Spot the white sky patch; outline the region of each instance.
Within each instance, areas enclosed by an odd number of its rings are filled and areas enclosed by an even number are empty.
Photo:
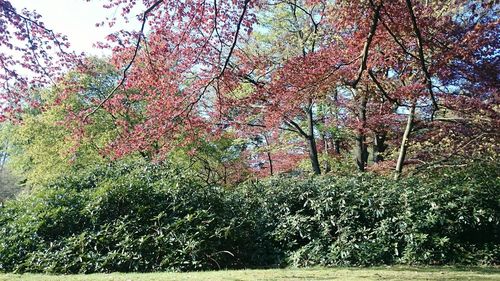
[[[110,51],[96,48],[92,45],[99,41],[104,42],[107,35],[120,29],[135,30],[140,30],[141,23],[132,17],[130,23],[126,24],[121,19],[121,9],[106,9],[101,6],[108,1],[99,0],[95,0],[88,2],[84,0],[15,0],[12,3],[19,12],[23,8],[30,10],[35,10],[42,16],[42,20],[48,28],[67,36],[71,45],[70,49],[79,53],[84,52],[90,55],[100,56],[109,55]],[[107,18],[112,18],[115,17],[119,19],[115,26],[111,28],[107,25],[100,27],[96,27],[95,24],[103,21]],[[142,11],[143,6],[138,4],[137,13],[132,14],[138,14]]]
[[[97,42],[105,42],[106,36],[122,29],[129,31],[139,31],[142,23],[132,15],[139,15],[146,9],[140,1],[129,16],[130,22],[127,24],[121,16],[121,8],[105,9],[102,4],[107,4],[108,0],[93,0],[89,2],[85,0],[12,0],[11,2],[15,9],[20,13],[25,8],[30,11],[35,11],[42,16],[41,20],[47,28],[67,36],[71,45],[68,51],[74,51],[78,53],[84,52],[88,55],[102,57],[111,55],[111,50],[95,48],[94,45]],[[118,20],[114,26],[110,27],[106,24],[100,27],[96,27],[96,23],[105,22],[107,18],[111,19],[116,17]],[[0,99],[0,113],[4,111],[7,105],[7,101]],[[31,76],[30,72],[20,68],[15,70],[22,75]],[[0,51],[10,53],[4,46],[0,46]]]

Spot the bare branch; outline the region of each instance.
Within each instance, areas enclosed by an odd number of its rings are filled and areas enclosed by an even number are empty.
[[[228,65],[233,52],[235,47],[236,47],[237,42],[242,23],[248,7],[248,4],[250,0],[245,0],[242,13],[241,14],[236,28],[236,32],[228,55],[226,59],[222,69],[218,77],[219,78],[223,75]]]
[[[403,43],[401,39],[401,42],[394,33],[385,22],[381,19],[380,21],[386,30],[394,40],[401,48],[404,52],[410,56],[415,59],[419,59],[418,57],[413,54],[409,51],[408,50]]]
[[[402,105],[395,99],[394,99],[388,95],[388,93],[384,90],[382,86],[375,76],[372,70],[370,70],[372,69],[368,70],[368,73],[373,82],[375,83],[377,87],[381,92],[384,97],[391,102],[394,103],[399,106]]]
[[[301,128],[299,124],[298,124],[294,121],[290,119],[286,120],[285,119],[285,123],[291,127],[294,127],[300,134],[301,135],[306,138],[307,138],[311,137]]]
[[[69,54],[63,50],[62,51],[62,47],[64,44],[59,41],[54,31],[44,26],[44,25],[37,21],[22,15],[22,14],[17,13],[13,8],[7,7],[3,6],[4,11],[11,13],[15,16],[18,17],[24,21],[35,25],[40,28],[44,30],[49,34],[50,34],[52,38],[56,44],[59,50],[62,54]],[[7,13],[6,16],[8,16]]]
[[[421,33],[417,23],[417,20],[413,10],[413,6],[412,5],[411,0],[406,0],[406,4],[411,18],[413,30],[416,36],[417,40],[418,51],[419,59],[422,69],[424,73],[427,86],[429,93],[431,97],[434,108],[434,111],[438,110],[438,105],[434,94],[432,85],[431,76],[428,70],[425,59],[423,47],[423,41]]]
[[[51,82],[53,86],[57,86],[56,85],[52,77],[47,71],[43,65],[41,64],[37,54],[34,47],[34,43],[30,33],[30,28],[29,21],[25,19],[24,19],[28,41],[30,43],[31,47],[32,54],[36,64],[38,65],[43,73]]]

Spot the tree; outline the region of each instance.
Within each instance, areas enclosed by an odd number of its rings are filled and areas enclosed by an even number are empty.
[[[9,169],[20,178],[24,179],[29,185],[45,184],[76,171],[88,169],[111,160],[110,156],[103,153],[116,137],[118,133],[114,125],[115,119],[112,114],[104,111],[96,112],[93,123],[88,123],[82,127],[75,113],[102,97],[102,92],[107,92],[117,76],[116,71],[108,64],[99,60],[92,59],[87,61],[88,71],[84,74],[80,72],[69,72],[65,79],[64,90],[66,96],[63,100],[60,91],[63,86],[52,87],[37,92],[37,99],[40,106],[34,109],[26,110],[18,116],[22,122],[12,123],[9,131],[2,132],[1,137],[8,141]]]
[[[215,139],[201,139],[190,145],[172,150],[167,157],[172,162],[183,169],[190,171],[208,186],[216,184],[227,186],[233,186],[247,179],[251,171],[244,158],[244,153],[246,144],[244,140],[238,138],[233,134],[227,133]]]
[[[76,137],[82,136],[85,126],[96,126],[108,113],[117,127],[113,139],[104,149],[108,155],[117,158],[138,152],[151,160],[160,159],[179,147],[190,151],[193,145],[205,146],[200,139],[213,141],[233,133],[256,143],[246,147],[248,154],[263,147],[287,147],[290,153],[282,153],[286,163],[293,163],[297,157],[308,156],[313,173],[321,174],[320,154],[328,154],[330,142],[339,151],[340,141],[331,131],[346,131],[353,137],[347,147],[352,147],[358,168],[361,172],[368,168],[370,143],[373,162],[383,161],[389,145],[401,147],[396,171],[399,175],[409,158],[427,163],[448,158],[450,147],[466,147],[471,143],[486,142],[491,153],[498,138],[491,124],[499,123],[496,101],[498,97],[498,21],[493,11],[499,6],[493,1],[394,1],[385,0],[327,1],[320,0],[266,1],[262,0],[212,1],[144,0],[145,11],[139,16],[138,32],[122,31],[109,36],[110,41],[102,46],[113,50],[111,62],[122,74],[109,84],[106,91],[92,97],[69,111],[65,121],[82,131],[72,130]],[[28,62],[26,67],[41,76],[53,76],[60,70],[49,67],[51,61],[40,63],[43,51],[62,42],[38,21],[38,15],[25,11],[18,13],[8,1],[2,0],[0,6],[6,19],[2,24],[7,28],[19,30],[21,42],[28,47],[15,49],[24,54]],[[25,91],[19,96],[4,94],[11,104],[6,112],[17,112],[28,100],[35,109],[37,91]],[[109,0],[106,8],[121,9],[123,17],[129,18],[138,2],[131,0]],[[84,74],[89,71],[88,62],[59,50],[58,54],[76,71]],[[438,149],[426,147],[426,143],[439,142],[447,130],[456,133],[451,146]],[[21,80],[11,68],[14,56],[4,55],[4,78]],[[62,81],[57,91],[61,99],[71,99],[71,81]],[[269,168],[274,171],[277,163],[276,150],[267,149],[265,154]],[[12,44],[7,32],[1,42]],[[46,38],[44,46],[35,43]],[[40,35],[32,37],[35,28]],[[26,81],[17,85],[33,84]]]
[[[38,106],[37,101],[30,98],[31,89],[56,83],[63,73],[78,63],[80,57],[74,53],[69,51],[69,43],[66,37],[46,27],[38,13],[24,9],[19,11],[7,0],[0,0],[0,47],[0,120],[16,118],[16,114],[22,111],[22,106],[27,103],[34,107]]]
[[[229,81],[226,80],[226,87],[222,88],[223,98],[219,102],[224,109],[230,113],[223,116],[228,124],[242,125],[248,127],[259,127],[271,131],[277,130],[294,134],[305,143],[312,170],[316,175],[321,173],[317,140],[318,135],[317,126],[319,121],[317,117],[318,105],[325,96],[326,89],[317,84],[319,63],[327,67],[328,61],[322,62],[323,58],[318,50],[321,46],[322,20],[326,4],[321,2],[309,5],[300,1],[285,1],[270,4],[272,10],[267,10],[262,15],[265,31],[256,35],[257,39],[242,51],[237,53],[238,62],[230,73]],[[242,84],[249,88],[246,95],[236,94],[233,91],[240,91]],[[301,78],[296,79],[300,72]],[[263,61],[273,62],[267,64]]]

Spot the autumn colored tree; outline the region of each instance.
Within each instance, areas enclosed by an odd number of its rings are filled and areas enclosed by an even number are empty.
[[[441,52],[438,60],[438,69],[437,76],[439,90],[443,92],[442,103],[443,110],[437,113],[434,121],[429,126],[433,129],[425,133],[427,142],[423,142],[418,156],[423,162],[422,167],[430,167],[434,168],[450,165],[465,165],[474,161],[497,161],[499,135],[497,131],[499,116],[498,106],[499,92],[499,74],[500,67],[499,54],[500,44],[498,40],[499,29],[497,12],[500,6],[494,1],[485,1],[480,3],[473,1],[463,1],[449,8],[447,16],[452,17],[454,24],[446,33],[449,37],[441,42]]]
[[[319,53],[323,31],[321,25],[326,3],[316,3],[309,5],[300,1],[270,3],[261,15],[263,25],[262,30],[254,36],[258,38],[250,42],[248,47],[236,54],[237,64],[232,68],[222,89],[225,98],[219,101],[221,107],[228,113],[224,117],[226,123],[238,125],[244,129],[255,127],[271,131],[279,131],[283,134],[294,133],[305,145],[305,150],[309,157],[312,170],[316,175],[321,173],[317,141],[318,127],[318,103],[326,97],[325,93],[328,89],[317,83],[323,67],[327,67],[329,61]],[[246,94],[240,95],[242,88],[246,90]]]
[[[255,143],[245,147],[249,156],[260,149],[267,160],[259,159],[274,171],[278,162],[291,164],[307,155],[314,175],[330,170],[328,165],[321,167],[321,154],[340,153],[341,139],[352,137],[350,143],[343,146],[352,149],[358,170],[365,171],[369,162],[370,145],[373,163],[384,161],[389,150],[395,152],[399,146],[396,177],[400,175],[409,156],[426,163],[447,159],[451,148],[466,147],[473,143],[486,142],[490,153],[497,150],[494,144],[499,138],[494,129],[498,121],[498,21],[494,11],[499,8],[495,1],[457,1],[377,0],[333,1],[316,0],[270,1],[259,0],[215,1],[142,0],[144,8],[139,17],[136,31],[121,31],[108,36],[109,41],[99,45],[112,50],[111,64],[121,72],[105,91],[91,96],[80,106],[68,111],[67,122],[77,137],[83,137],[82,128],[100,123],[99,116],[110,114],[117,135],[101,150],[115,159],[138,152],[152,160],[162,159],[178,146],[194,153],[203,146],[200,140],[217,143],[223,135],[235,134]],[[3,91],[3,116],[15,115],[28,100],[36,108],[35,91],[28,91],[29,86],[58,85],[58,100],[71,99],[74,94],[83,91],[69,81],[59,84],[60,72],[68,68],[83,73],[90,71],[86,60],[69,54],[65,39],[44,26],[38,15],[27,11],[18,12],[8,0],[0,2],[4,31],[1,43],[13,51],[2,52],[3,81],[8,88]],[[120,10],[123,18],[132,19],[139,6],[136,0],[108,0],[105,8]],[[451,130],[454,137],[447,148],[428,148],[428,143],[437,143]],[[37,75],[22,76],[15,66],[20,65]],[[54,65],[50,51],[64,63]],[[19,52],[24,59],[22,63],[10,52]],[[332,132],[347,132],[342,138]],[[278,153],[278,147],[287,150]]]
[[[80,63],[80,56],[70,51],[68,39],[63,35],[46,26],[38,13],[26,9],[18,10],[9,0],[0,0],[0,7],[0,111],[0,121],[10,118],[16,118],[16,114],[22,111],[22,107],[27,104],[34,107],[38,106],[38,102],[32,99],[30,94],[32,89],[43,87],[50,84],[55,85],[58,80],[67,70]]]

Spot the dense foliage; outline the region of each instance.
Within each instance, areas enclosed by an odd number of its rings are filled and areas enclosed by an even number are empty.
[[[494,264],[499,262],[500,247],[497,242],[500,238],[499,177],[497,167],[473,167],[465,171],[450,172],[439,179],[423,177],[397,182],[373,176],[301,178],[294,176],[282,176],[259,182],[247,182],[233,189],[205,186],[171,166],[130,163],[123,163],[110,166],[103,166],[71,178],[61,179],[55,184],[39,188],[30,195],[8,202],[0,210],[0,265],[2,271],[66,273],[86,272],[188,270],[247,267],[330,265],[419,264]]]
[[[237,201],[231,201],[219,187],[203,187],[184,176],[176,175],[178,171],[148,165],[137,168],[129,163],[112,168],[106,167],[80,176],[77,180],[69,178],[57,184],[35,191],[32,195],[9,202],[1,211],[0,266],[5,270],[64,273],[78,272],[145,271],[172,269],[180,270],[243,266],[247,264],[262,265],[271,263],[266,259],[272,256],[263,252],[271,249],[258,240],[261,221],[251,213],[244,214]]]
[[[500,194],[497,167],[478,167],[466,171],[449,172],[441,178],[434,177],[430,178],[417,177],[399,183],[385,179],[368,176],[334,179],[328,178],[309,180],[298,182],[293,178],[273,180],[266,184],[264,199],[268,197],[277,223],[272,232],[274,240],[280,242],[281,249],[285,249],[288,263],[296,266],[325,265],[368,265],[402,263],[417,264],[443,264],[464,263],[468,264],[497,263],[500,252],[498,241],[500,233],[499,222],[500,208],[498,199]]]
[[[0,202],[0,271],[65,273],[86,272],[181,270],[278,266],[406,264],[498,264],[500,254],[499,203],[500,54],[498,1],[374,0],[188,0],[103,0],[104,6],[115,14],[98,26],[138,20],[137,30],[120,30],[97,44],[111,55],[100,58],[72,53],[67,38],[46,26],[37,12],[15,6],[11,0],[0,1],[0,201],[21,191],[17,198]]]
[[[4,48],[0,49],[0,121],[11,120],[26,123],[27,128],[39,129],[41,125],[51,128],[56,139],[32,140],[48,149],[46,154],[57,154],[73,145],[85,150],[92,144],[94,149],[110,158],[121,158],[139,153],[159,161],[180,149],[196,156],[194,166],[201,167],[207,182],[237,183],[251,174],[266,176],[299,169],[322,175],[331,171],[329,161],[343,154],[351,154],[358,171],[394,169],[397,179],[410,164],[432,165],[436,162],[452,165],[497,157],[500,138],[496,129],[500,123],[498,107],[500,79],[498,1],[366,0],[237,0],[233,1],[127,0],[105,0],[103,5],[112,15],[97,26],[120,25],[121,20],[136,22],[136,30],[119,30],[97,45],[112,53],[103,63],[72,53],[66,38],[44,25],[40,15],[28,9],[20,9],[8,0],[0,0],[0,43]],[[26,118],[25,112],[31,110],[50,111],[53,106],[60,110],[39,118]],[[207,157],[206,153],[233,141],[237,144],[228,155],[218,150]],[[38,93],[42,88],[51,88],[55,97],[49,100],[40,99]],[[60,165],[47,160],[46,165]],[[57,125],[45,121],[57,121]]]

